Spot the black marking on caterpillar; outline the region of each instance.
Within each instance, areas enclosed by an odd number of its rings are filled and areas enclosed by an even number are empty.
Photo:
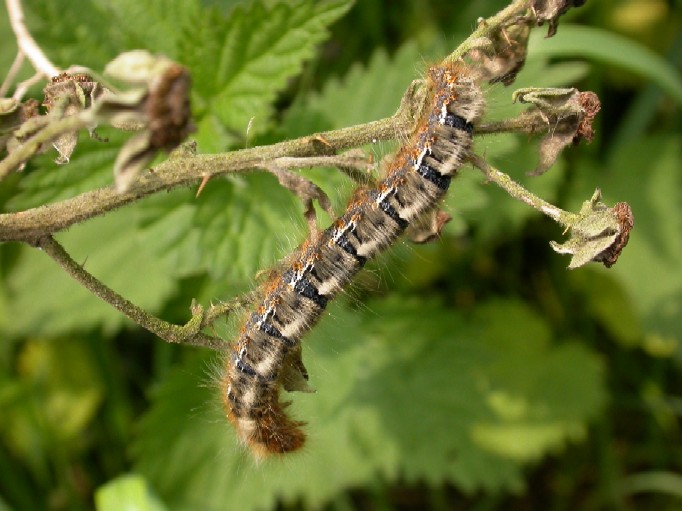
[[[280,386],[287,390],[307,390],[308,375],[301,359],[300,341],[306,332],[316,324],[327,304],[346,285],[368,260],[392,244],[414,219],[434,206],[445,194],[455,173],[464,162],[472,144],[473,123],[480,117],[483,107],[482,92],[467,75],[464,68],[456,64],[447,63],[430,68],[428,75],[429,106],[410,139],[397,153],[384,178],[373,188],[356,191],[346,210],[328,229],[311,237],[293,254],[288,269],[273,277],[264,288],[260,305],[243,326],[228,361],[223,394],[228,417],[235,426],[241,440],[245,442],[256,456],[287,453],[301,448],[305,440],[302,423],[287,416],[279,399]]]

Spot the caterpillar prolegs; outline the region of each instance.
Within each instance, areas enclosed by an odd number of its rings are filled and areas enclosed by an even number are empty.
[[[304,444],[303,423],[287,417],[279,397],[280,387],[289,390],[303,390],[308,376],[301,361],[300,342],[304,334],[317,323],[328,302],[346,285],[368,260],[392,244],[413,220],[434,206],[446,193],[452,177],[465,161],[472,144],[473,123],[482,115],[483,100],[481,91],[460,65],[447,63],[430,68],[427,78],[428,102],[425,111],[412,136],[397,152],[384,178],[372,188],[356,190],[343,214],[327,229],[310,237],[291,257],[288,265],[265,285],[262,301],[243,326],[228,359],[223,396],[229,420],[234,424],[239,436],[257,456],[295,451]]]

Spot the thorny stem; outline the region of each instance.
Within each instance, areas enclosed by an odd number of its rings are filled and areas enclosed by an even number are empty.
[[[393,117],[369,123],[270,145],[246,149],[222,154],[169,158],[139,179],[131,191],[119,194],[113,186],[97,189],[57,203],[43,206],[16,213],[0,214],[0,241],[30,241],[67,228],[83,221],[103,214],[162,190],[169,190],[179,186],[196,182],[203,178],[239,172],[246,172],[264,168],[274,159],[286,157],[291,159],[281,160],[296,169],[305,166],[298,158],[317,156],[313,163],[329,166],[341,165],[346,166],[351,163],[343,155],[319,158],[320,146],[329,149],[318,140],[323,139],[330,147],[339,149],[359,146],[375,140],[387,140],[395,138],[410,126],[400,109]],[[78,116],[57,121],[79,123]]]
[[[564,227],[569,227],[573,225],[578,217],[576,214],[565,211],[557,207],[535,195],[516,182],[508,175],[500,171],[488,164],[486,160],[477,155],[472,155],[468,158],[474,166],[482,171],[488,180],[494,183],[503,189],[511,196],[521,201],[548,216]]]
[[[0,214],[0,241],[30,241],[42,236],[58,232],[83,221],[103,214],[162,190],[168,190],[204,179],[231,173],[239,173],[268,168],[274,161],[280,168],[295,169],[319,166],[340,167],[346,169],[366,170],[366,164],[343,154],[336,156],[320,156],[318,152],[359,146],[369,142],[394,139],[409,130],[411,123],[408,113],[413,106],[404,103],[394,116],[369,123],[270,145],[213,155],[194,155],[187,157],[171,157],[140,178],[131,191],[121,194],[112,186],[91,191],[57,203],[34,208],[17,213]],[[34,136],[0,162],[0,178],[12,168],[33,155],[40,147],[61,133],[84,127],[89,123],[88,117],[71,116],[54,122]],[[476,135],[522,131],[530,134],[546,128],[546,122],[538,117],[536,122],[523,115],[514,118],[477,126]]]
[[[6,0],[6,5],[11,25],[20,49],[32,64],[37,71],[48,77],[52,77],[58,75],[60,71],[47,57],[29,33],[24,23],[23,9],[20,0]]]

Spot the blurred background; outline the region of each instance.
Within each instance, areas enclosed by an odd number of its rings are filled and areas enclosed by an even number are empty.
[[[599,186],[606,203],[629,202],[636,225],[619,262],[611,270],[595,264],[568,272],[568,258],[552,252],[549,240],[565,241],[560,226],[509,197],[468,167],[454,183],[443,208],[454,217],[438,241],[417,247],[404,240],[369,266],[304,342],[304,357],[316,394],[292,395],[292,415],[307,421],[308,442],[302,453],[256,464],[237,442],[220,404],[221,355],[198,348],[169,345],[139,328],[72,281],[44,253],[16,243],[0,244],[0,510],[344,510],[682,509],[682,121],[682,4],[672,0],[592,0],[561,19],[556,37],[545,40],[546,26],[533,31],[526,65],[513,86],[485,86],[488,119],[510,118],[523,108],[510,100],[518,87],[575,87],[596,92],[602,103],[592,143],[569,148],[543,177],[526,176],[536,166],[538,138],[510,135],[477,137],[476,151],[549,202],[576,212]],[[386,117],[394,113],[407,86],[472,32],[479,17],[489,17],[508,3],[503,1],[333,0],[329,2],[116,1],[24,1],[28,28],[56,66],[79,64],[98,70],[122,51],[139,48],[165,54],[191,69],[198,152],[210,153],[263,144]],[[254,174],[212,180],[197,198],[195,187],[154,196],[58,234],[57,240],[96,277],[150,313],[179,324],[188,320],[192,298],[206,306],[254,288],[256,272],[273,267],[306,237],[301,204],[270,175]],[[0,211],[13,212],[61,200],[112,183],[111,166],[127,134],[101,128],[106,144],[82,137],[69,165],[57,166],[48,152],[0,184]],[[334,168],[303,171],[329,194],[339,213],[355,185]],[[4,10],[0,10],[0,70],[7,73],[17,47]],[[243,313],[214,328],[229,343]],[[377,143],[365,148],[378,161],[396,148],[395,144]],[[33,74],[25,63],[20,80]],[[41,85],[30,93],[42,100]]]

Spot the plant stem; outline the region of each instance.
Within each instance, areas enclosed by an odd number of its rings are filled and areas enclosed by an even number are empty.
[[[61,72],[48,58],[34,40],[24,24],[24,17],[22,5],[20,0],[5,0],[10,22],[20,49],[32,64],[37,71],[48,77],[52,77],[57,75]]]
[[[111,289],[97,279],[80,265],[76,263],[58,242],[52,236],[46,236],[36,240],[36,246],[52,258],[64,270],[73,278],[91,292],[136,323],[168,342],[186,344],[218,350],[225,349],[226,345],[222,339],[204,334],[199,330],[205,326],[203,309],[198,308],[186,325],[180,326],[163,321],[146,312]]]
[[[563,210],[557,207],[535,195],[516,182],[508,175],[491,166],[484,159],[477,155],[472,155],[469,159],[473,165],[482,171],[488,180],[494,183],[503,189],[511,196],[521,201],[548,216],[564,227],[569,227],[573,225],[578,215]]]
[[[457,61],[463,58],[469,51],[480,46],[482,40],[489,39],[489,37],[502,29],[516,18],[521,17],[528,9],[530,4],[530,0],[515,0],[505,8],[494,15],[486,19],[479,19],[478,28],[448,56],[443,60],[448,61]]]
[[[282,160],[294,168],[304,167],[297,158],[316,157],[313,161],[315,165],[337,166],[350,164],[342,155],[319,157],[320,152],[355,147],[377,140],[391,140],[402,134],[410,126],[400,109],[394,116],[373,122],[279,143],[220,154],[169,158],[141,177],[130,191],[119,194],[113,186],[97,189],[57,203],[46,205],[15,213],[0,214],[0,241],[31,241],[62,230],[88,219],[98,216],[157,192],[200,181],[204,178],[239,172],[246,172],[264,168],[274,159],[287,157],[296,159]],[[17,150],[23,154],[36,150],[44,140],[49,140],[66,127],[78,126],[82,121],[75,115],[50,124],[48,133],[35,136]],[[16,153],[12,152],[0,165],[0,175],[10,164],[3,165]],[[21,156],[16,156],[11,164],[21,161]]]

